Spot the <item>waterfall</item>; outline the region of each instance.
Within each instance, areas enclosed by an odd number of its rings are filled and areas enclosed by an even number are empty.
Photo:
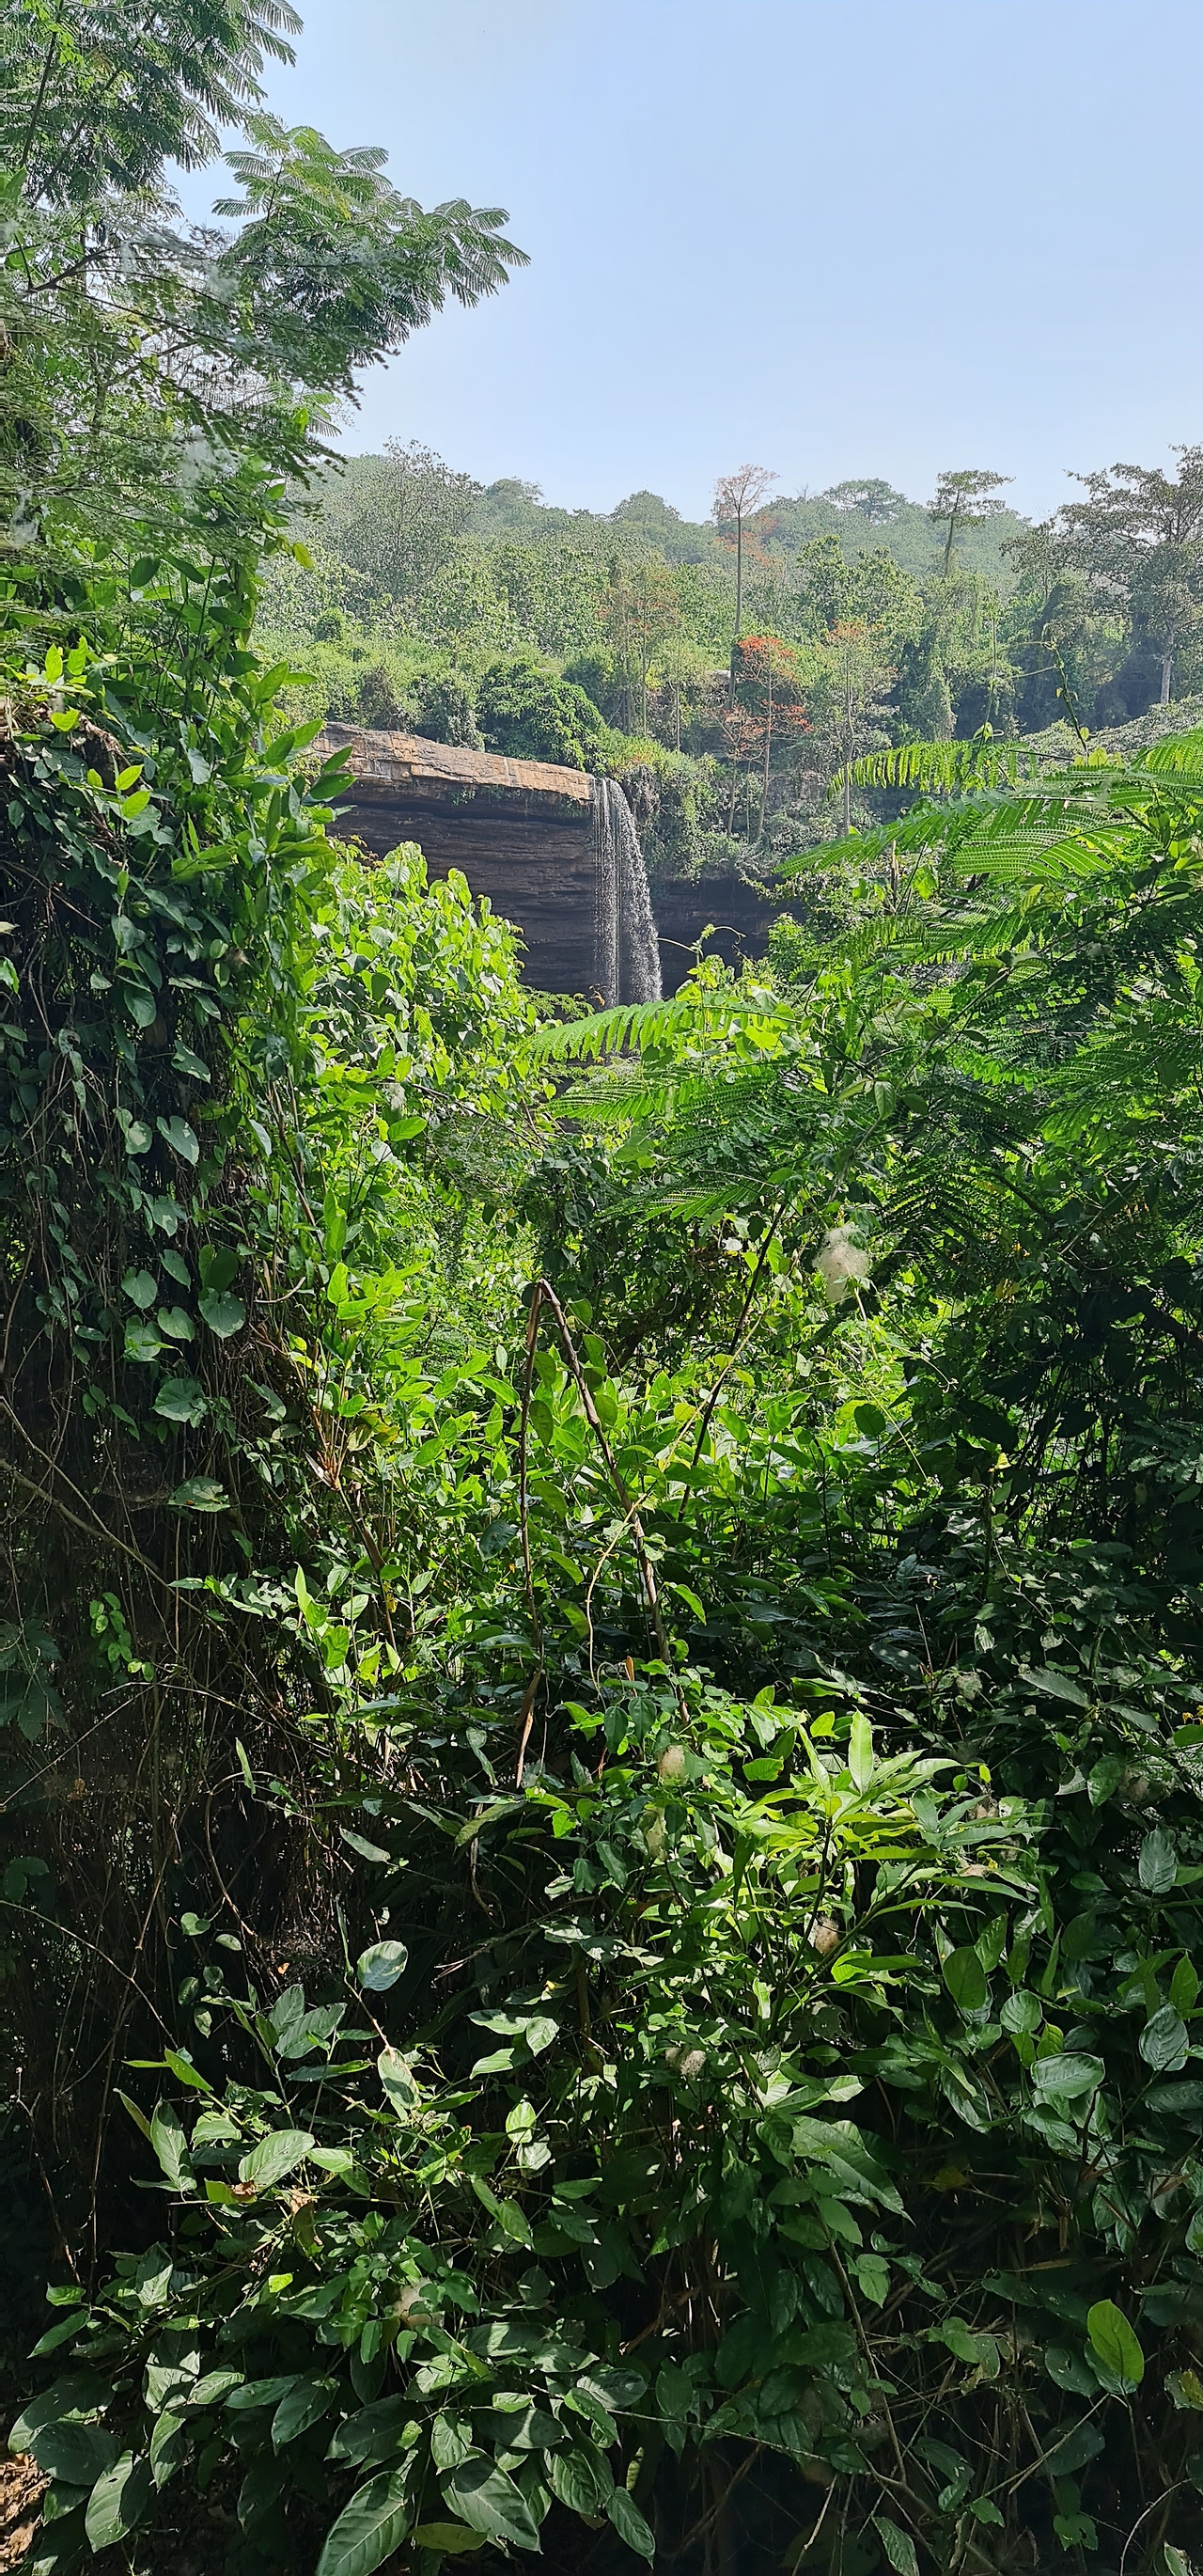
[[[595,880],[595,952],[594,981],[606,1005],[659,1000],[662,992],[658,940],[642,852],[627,798],[616,780],[594,777],[592,791]]]

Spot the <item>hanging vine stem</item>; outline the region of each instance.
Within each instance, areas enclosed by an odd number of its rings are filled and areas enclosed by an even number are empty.
[[[681,1521],[714,1412],[727,1377],[734,1364],[747,1327],[758,1286],[785,1212],[785,1202],[781,1201],[776,1211],[761,1246],[735,1328],[732,1350],[721,1369],[708,1398],[699,1423],[693,1454],[677,1508],[676,1519]]]
[[[526,1751],[533,1723],[535,1702],[544,1667],[543,1633],[534,1586],[529,1521],[529,1479],[528,1434],[540,1306],[539,1288],[535,1289],[528,1314],[519,1433],[519,1506],[524,1582],[536,1652],[536,1665],[525,1689],[519,1713],[519,1741],[515,1784],[519,1789],[522,1784]]]
[[[522,1429],[521,1468],[521,1499],[524,1560],[529,1598],[533,1598],[526,1505],[526,1418],[540,1312],[545,1305],[550,1310],[569,1370],[578,1391],[587,1422],[594,1435],[632,1535],[649,1623],[660,1659],[668,1666],[670,1655],[647,1538],[637,1506],[622,1477],[586,1381],[564,1311],[547,1279],[540,1278],[533,1286],[527,1341],[528,1354]]]

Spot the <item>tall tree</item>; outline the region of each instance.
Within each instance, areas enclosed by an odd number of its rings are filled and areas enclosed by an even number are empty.
[[[1001,488],[1013,479],[985,469],[960,469],[941,472],[929,513],[934,522],[947,526],[943,568],[946,578],[951,571],[956,537],[962,527],[995,515],[1004,505],[996,496]]]
[[[1169,703],[1177,658],[1203,632],[1203,445],[1175,448],[1180,463],[1177,481],[1157,469],[1121,464],[1078,477],[1088,497],[1065,505],[1050,525],[1070,565],[1086,573],[1094,587],[1126,606],[1138,637],[1144,640],[1160,661],[1160,704]]]
[[[660,651],[681,628],[680,606],[671,570],[658,558],[651,556],[632,562],[614,558],[601,608],[602,623],[614,658],[616,680],[621,693],[623,727],[647,733],[649,672]]]
[[[416,602],[449,559],[484,488],[468,474],[454,470],[423,444],[389,439],[383,457],[364,461],[366,466],[348,486],[344,497],[333,477],[326,513],[332,535],[349,562],[403,605]]]
[[[880,478],[850,478],[826,490],[818,497],[840,511],[859,515],[872,525],[886,524],[896,517],[900,509],[907,507],[906,496]]]
[[[759,634],[740,639],[735,652],[735,703],[729,711],[724,733],[733,764],[728,829],[734,820],[737,764],[760,767],[758,844],[763,841],[768,807],[774,745],[788,749],[811,730],[804,695],[801,657],[796,648],[774,634]]]
[[[749,463],[718,479],[715,486],[712,519],[722,531],[734,526],[736,555],[736,600],[734,642],[738,644],[742,623],[743,589],[743,550],[745,521],[765,500],[772,485],[778,478],[774,471]]]
[[[863,619],[841,618],[824,641],[821,677],[809,694],[819,746],[830,776],[839,785],[843,834],[851,832],[853,764],[888,740],[884,699],[896,675],[885,656],[881,640]]]

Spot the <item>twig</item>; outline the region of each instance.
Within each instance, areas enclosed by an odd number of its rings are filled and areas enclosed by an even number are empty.
[[[531,1329],[535,1329],[538,1307],[545,1303],[550,1307],[572,1376],[578,1390],[586,1417],[600,1448],[616,1492],[629,1519],[649,1618],[661,1661],[668,1667],[670,1663],[669,1645],[659,1604],[654,1572],[640,1515],[621,1475],[586,1382],[579,1361],[565,1315],[553,1290],[544,1278],[535,1283],[531,1304],[536,1313]]]
[[[1151,2503],[1145,2507],[1128,2534],[1121,2557],[1118,2576],[1125,2576],[1125,2571],[1132,2542],[1141,2525],[1173,2495],[1184,2482],[1180,2480],[1175,2482]]]

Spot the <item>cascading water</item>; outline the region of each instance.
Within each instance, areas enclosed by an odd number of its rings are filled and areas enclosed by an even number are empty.
[[[622,787],[613,779],[593,778],[592,797],[595,879],[595,984],[605,1004],[656,1001],[662,997],[658,939],[642,852],[631,811]]]

